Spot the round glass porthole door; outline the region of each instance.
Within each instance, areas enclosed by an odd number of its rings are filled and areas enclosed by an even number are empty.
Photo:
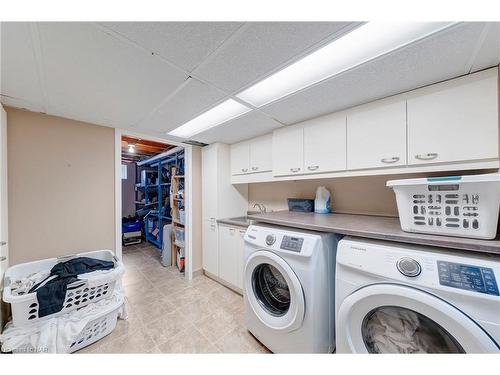
[[[265,250],[261,250],[252,254],[248,259],[245,268],[245,294],[252,311],[261,322],[271,329],[287,332],[297,329],[302,323],[305,311],[305,302],[302,288],[298,278],[285,260],[273,253]]]
[[[480,325],[451,304],[432,294],[412,287],[398,284],[381,283],[366,286],[356,290],[341,301],[336,320],[336,335],[337,353],[500,353],[500,346],[484,331]]]
[[[362,334],[365,345],[369,353],[466,353],[462,347],[445,329],[435,322],[427,317],[419,313],[406,308],[395,306],[382,306],[374,309],[367,314],[362,323]]]
[[[266,309],[271,315],[279,317],[284,316],[289,311],[290,305],[290,290],[285,278],[281,272],[277,268],[267,262],[259,265],[254,269],[252,277],[253,282],[252,283],[253,291],[258,301],[264,309]]]

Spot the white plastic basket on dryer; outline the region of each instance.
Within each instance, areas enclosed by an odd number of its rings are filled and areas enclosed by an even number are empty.
[[[463,176],[437,177],[388,181],[387,186],[391,187],[395,192],[402,230],[409,232],[429,233],[443,235],[484,239],[492,239],[496,237],[500,202],[500,174],[490,174]]]
[[[5,272],[3,298],[4,301],[11,304],[12,312],[12,321],[14,326],[22,326],[50,319],[86,305],[112,296],[117,281],[119,281],[124,272],[124,265],[114,255],[110,250],[100,250],[98,251],[86,252],[64,257],[52,258],[20,264],[11,267]],[[12,283],[27,277],[32,274],[44,271],[49,272],[56,264],[76,257],[88,257],[106,261],[113,261],[115,265],[113,269],[99,276],[80,280],[68,285],[62,311],[39,318],[38,313],[39,306],[36,292],[18,295],[14,294],[12,290]],[[84,273],[81,277],[85,277]]]

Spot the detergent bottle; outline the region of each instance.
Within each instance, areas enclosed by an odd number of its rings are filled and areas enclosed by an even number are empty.
[[[315,204],[315,213],[326,214],[331,212],[330,205],[331,204],[330,197],[330,192],[323,186],[319,186],[317,189],[316,193]]]

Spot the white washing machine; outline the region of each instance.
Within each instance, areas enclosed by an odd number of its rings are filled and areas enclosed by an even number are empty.
[[[344,237],[339,243],[337,254],[336,287],[336,339],[337,353],[500,353],[500,300],[497,280],[500,274],[500,256],[492,256],[434,248]]]
[[[273,353],[328,353],[333,351],[335,347],[334,305],[335,259],[336,248],[339,237],[335,235],[270,226],[251,225],[245,235],[245,255],[244,288],[245,312],[247,329]]]

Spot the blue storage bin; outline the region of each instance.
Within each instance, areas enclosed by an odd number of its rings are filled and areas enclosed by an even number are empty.
[[[125,233],[140,231],[141,231],[143,222],[138,220],[137,221],[125,223],[122,223],[122,232]]]

